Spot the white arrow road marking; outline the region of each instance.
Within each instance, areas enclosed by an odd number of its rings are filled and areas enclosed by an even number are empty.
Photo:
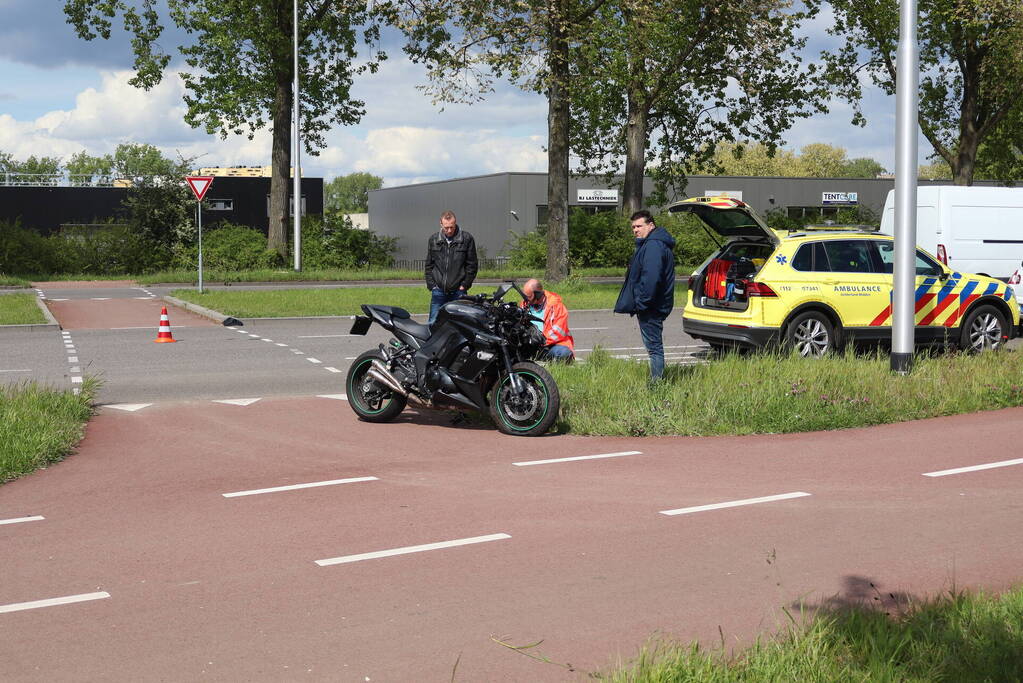
[[[412,553],[486,542],[511,538],[510,534],[502,533],[454,540],[392,549],[353,555],[344,556],[316,561],[318,566],[327,566]]]
[[[242,406],[247,406],[261,400],[260,398],[241,398],[239,399],[232,399],[216,400],[212,401],[218,403]]]
[[[228,498],[255,495],[276,492],[287,491],[352,483],[371,481],[377,481],[379,478],[372,476],[359,477],[308,483],[291,485],[235,492],[222,494],[223,497]]]
[[[3,525],[43,520],[46,519],[42,516],[25,516],[27,517],[13,518],[0,520],[0,525]]]
[[[660,514],[672,516],[711,510],[728,508],[783,500],[802,497],[810,496],[810,493],[802,492],[793,492],[790,493],[747,499],[678,509],[661,511]]]
[[[154,404],[150,403],[141,403],[139,404],[109,404],[104,407],[106,407],[129,412],[135,412],[150,406]]]
[[[81,602],[102,599],[111,597],[109,593],[104,591],[91,593],[74,595],[28,602],[16,603],[0,606],[0,614],[19,611]]]
[[[341,400],[348,400],[347,394],[330,394],[328,395],[317,395],[317,397],[330,399]]]

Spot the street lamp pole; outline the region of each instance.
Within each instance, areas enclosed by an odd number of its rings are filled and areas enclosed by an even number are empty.
[[[294,250],[294,271],[302,271],[301,242],[301,171],[300,158],[301,154],[300,113],[299,60],[298,56],[299,36],[299,23],[298,0],[294,0],[293,7],[293,23],[294,43],[293,66],[294,75],[293,88],[294,95],[293,102],[294,146],[293,167],[294,167],[293,196],[294,236],[293,240]]]
[[[910,372],[913,360],[915,323],[915,306],[918,146],[918,87],[917,0],[901,0],[899,42],[897,55],[896,110],[896,159],[894,261],[892,304],[892,349],[890,361],[892,371],[904,375]]]

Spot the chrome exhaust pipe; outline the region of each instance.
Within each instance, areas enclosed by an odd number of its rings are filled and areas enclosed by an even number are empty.
[[[408,392],[383,364],[380,360],[372,360],[371,367],[366,373],[366,375],[389,389],[393,392],[403,396],[407,396]]]

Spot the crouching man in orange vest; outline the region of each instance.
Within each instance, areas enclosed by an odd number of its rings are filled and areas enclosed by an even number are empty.
[[[547,344],[544,350],[546,356],[553,360],[571,362],[574,358],[574,341],[569,331],[568,312],[560,296],[553,292],[544,290],[542,284],[536,279],[528,279],[521,289],[529,301],[520,305],[529,308],[530,313],[541,319],[533,322],[543,334]]]

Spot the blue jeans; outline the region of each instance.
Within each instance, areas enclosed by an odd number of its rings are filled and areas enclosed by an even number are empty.
[[[445,304],[460,298],[465,294],[464,290],[456,290],[449,292],[445,292],[438,288],[431,289],[431,299],[429,319],[427,324],[432,325],[435,321],[441,307]]]
[[[557,344],[544,347],[542,355],[546,355],[547,359],[554,361],[571,362],[574,358],[574,353],[568,346]]]
[[[650,366],[651,380],[659,380],[662,376],[664,371],[663,330],[663,324],[666,316],[660,313],[638,312],[636,316],[638,320],[643,342],[650,358]]]

